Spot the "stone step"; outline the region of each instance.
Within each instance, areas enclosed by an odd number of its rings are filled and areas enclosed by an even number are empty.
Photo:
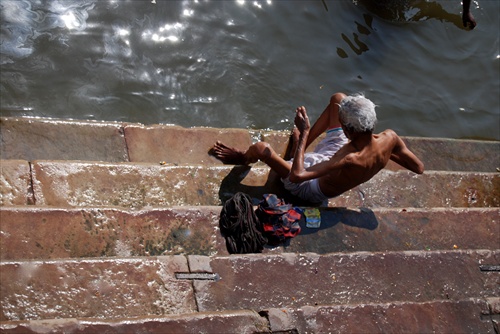
[[[0,263],[2,276],[0,321],[19,321],[64,318],[93,318],[110,319],[242,310],[295,309],[325,305],[335,306],[359,304],[379,304],[405,302],[422,303],[444,300],[459,301],[466,299],[481,299],[498,297],[500,250],[460,250],[456,251],[422,251],[374,253],[360,252],[346,254],[336,253],[323,255],[304,253],[234,255],[223,257],[181,256],[31,261],[5,261]],[[496,271],[485,271],[481,268],[496,268]]]
[[[137,211],[112,208],[80,208],[20,207],[0,207],[0,260],[4,261],[37,259],[50,260],[66,258],[183,255],[207,255],[215,256],[228,255],[224,239],[218,230],[221,207],[185,207],[159,208]],[[302,233],[282,246],[265,248],[263,253],[297,253],[312,252],[320,254],[339,252],[370,252],[426,250],[500,249],[500,208],[388,209],[321,208],[321,225],[319,229],[308,228],[301,222]],[[57,238],[53,237],[57,230]]]
[[[500,298],[488,298],[486,299],[466,299],[458,301],[443,300],[419,303],[409,302],[401,302],[382,304],[345,305],[337,306],[307,306],[300,308],[273,308],[259,312],[250,310],[215,312],[200,312],[173,316],[128,318],[116,320],[94,319],[89,318],[7,322],[0,323],[1,333],[107,333],[111,334],[118,333],[196,333],[203,329],[203,333],[212,334],[227,333],[228,329],[233,333],[324,333],[333,332],[341,334],[362,333],[399,333],[403,332],[414,333],[498,333],[500,312]]]
[[[192,271],[208,271],[217,274],[220,278],[218,282],[197,280],[193,282],[196,294],[199,311],[274,308],[291,308],[307,306],[376,303],[385,303],[401,301],[422,302],[437,300],[473,298],[498,297],[498,284],[500,277],[500,271],[485,272],[480,270],[480,265],[492,265],[497,267],[500,262],[500,250],[492,251],[419,251],[372,253],[364,252],[343,254],[339,253],[320,255],[312,253],[296,254],[291,253],[271,255],[248,255],[210,258],[206,257],[198,258],[199,264],[190,266]]]
[[[16,159],[31,161],[38,160],[70,160],[120,162],[143,162],[156,163],[163,161],[172,164],[192,164],[217,165],[221,163],[206,153],[216,140],[221,140],[232,146],[244,149],[253,142],[262,140],[270,143],[277,152],[284,152],[289,133],[281,131],[205,128],[186,128],[169,125],[155,125],[147,126],[137,123],[82,121],[42,118],[28,118],[2,117],[0,121],[0,157],[5,160]],[[493,172],[500,167],[500,141],[457,140],[453,139],[404,137],[406,143],[424,163],[427,170],[443,170]],[[398,169],[397,164],[390,164],[389,169]]]
[[[214,166],[210,167],[195,165],[178,166],[143,163],[111,163],[60,161],[36,161],[32,163],[20,160],[3,160],[2,165],[1,205],[27,205],[68,207],[77,206],[117,206],[136,209],[152,206],[203,205],[220,205],[237,192],[244,192],[252,196],[255,202],[260,201],[264,193],[275,193],[293,203],[304,205],[311,204],[298,202],[285,192],[280,181],[267,167],[229,166]],[[500,173],[429,171],[420,176],[407,171],[392,171],[384,170],[367,182],[329,201],[329,206],[360,207],[415,207],[419,208],[442,207],[500,207]]]

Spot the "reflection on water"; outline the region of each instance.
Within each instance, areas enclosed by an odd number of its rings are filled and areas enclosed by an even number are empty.
[[[441,3],[435,1],[417,0],[357,0],[372,13],[386,20],[396,22],[410,22],[423,21],[431,19],[436,19],[445,22],[450,22],[460,29],[464,29],[461,16],[462,10],[454,12],[451,12],[445,9]],[[458,4],[462,3],[459,1],[454,1]],[[475,6],[479,6],[478,1]]]
[[[499,139],[499,74],[498,1],[487,0],[474,3],[473,9],[478,25],[472,32],[462,28],[460,1],[384,0],[333,1],[329,0],[302,1],[240,0],[214,1],[121,1],[71,0],[37,1],[2,0],[0,45],[1,113],[4,117],[21,115],[174,124],[185,126],[204,126],[287,129],[292,125],[294,107],[305,104],[313,118],[319,114],[334,91],[354,92],[362,91],[378,105],[380,129],[390,127],[404,135],[455,137],[482,137]]]
[[[364,52],[368,51],[369,49],[365,43],[361,42],[358,33],[362,35],[369,35],[373,29],[371,25],[373,20],[373,16],[366,14],[363,15],[364,21],[364,25],[356,21],[354,22],[356,26],[357,33],[355,32],[352,33],[352,41],[348,36],[343,33],[341,35],[342,38],[349,47],[356,55],[360,55]],[[348,56],[347,52],[342,49],[343,48],[337,47],[337,53],[340,58],[347,58]]]

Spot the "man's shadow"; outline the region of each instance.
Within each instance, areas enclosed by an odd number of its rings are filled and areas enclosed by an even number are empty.
[[[241,183],[251,170],[251,166],[235,166],[223,180],[219,190],[219,198],[223,204],[236,193],[241,192],[248,194],[252,199],[252,204],[257,206],[263,198],[263,194],[274,194],[297,207],[318,207],[321,215],[321,224],[319,228],[308,228],[304,215],[300,222],[301,230],[300,234],[295,238],[286,240],[282,245],[274,246],[267,246],[266,248],[275,248],[281,246],[290,251],[305,251],[323,253],[346,250],[339,247],[340,243],[334,241],[343,237],[333,228],[339,224],[364,230],[372,231],[378,228],[379,223],[373,211],[367,208],[356,209],[327,207],[324,203],[313,203],[302,200],[291,194],[285,189],[278,175],[271,170],[264,185],[257,186],[247,185]]]
[[[299,253],[311,252],[322,254],[351,251],[356,250],[360,251],[373,249],[373,244],[378,238],[370,233],[379,227],[379,223],[375,214],[371,209],[365,208],[356,209],[344,208],[325,207],[320,209],[321,217],[321,224],[319,228],[308,228],[305,221],[300,221],[301,231],[295,238],[287,240],[283,245],[283,251]]]
[[[321,206],[322,203],[314,203],[302,200],[288,192],[284,187],[278,175],[274,171],[270,170],[264,185],[246,185],[241,182],[248,176],[252,166],[244,166],[242,165],[233,167],[229,173],[222,181],[219,190],[219,199],[223,204],[237,192],[242,192],[248,194],[252,199],[252,204],[257,206],[265,194],[275,194],[286,202],[295,205],[293,206],[316,207]]]

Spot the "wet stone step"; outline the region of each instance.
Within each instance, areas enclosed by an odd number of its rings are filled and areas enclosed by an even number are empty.
[[[238,333],[245,334],[268,333],[268,320],[252,310],[243,310],[241,311],[185,314],[176,316],[129,318],[113,320],[97,319],[72,319],[33,321],[29,322],[18,322],[0,323],[1,333],[20,333],[24,334],[33,333],[103,333],[110,334],[137,333],[162,334],[209,333],[217,334],[226,333]]]
[[[31,174],[29,162],[22,160],[0,160],[0,178],[1,182],[0,193],[0,206],[7,205],[22,205],[33,204],[33,196],[31,186]]]
[[[500,251],[462,251],[411,252],[363,253],[318,255],[309,253],[304,254],[254,255],[219,257],[192,256],[182,257],[111,258],[100,260],[13,261],[0,263],[2,275],[0,321],[18,321],[69,318],[87,318],[108,319],[189,314],[200,312],[213,312],[243,310],[294,309],[327,305],[379,304],[404,302],[421,303],[443,300],[458,301],[471,298],[480,299],[497,297],[499,272],[481,272],[478,265],[499,262]],[[178,273],[217,273],[219,280],[177,279]]]
[[[479,299],[467,299],[458,301],[436,301],[420,303],[403,302],[384,304],[372,304],[329,306],[307,306],[299,308],[274,308],[258,312],[249,310],[216,312],[205,312],[172,316],[131,318],[115,320],[87,319],[66,319],[35,321],[4,322],[0,324],[3,333],[59,333],[63,332],[74,333],[149,333],[153,334],[176,333],[196,333],[203,329],[203,333],[212,334],[227,333],[229,327],[232,333],[252,334],[259,333],[330,333],[349,334],[358,332],[371,333],[399,333],[403,332],[420,333],[495,333],[495,327],[490,318],[499,315],[494,312],[494,301]]]
[[[221,276],[219,281],[194,281],[197,303],[200,311],[245,309],[296,308],[307,306],[359,304],[371,303],[416,302],[427,302],[437,300],[461,300],[465,298],[477,298],[498,297],[498,284],[500,277],[500,272],[484,272],[480,270],[479,265],[500,263],[500,250],[490,251],[419,251],[372,253],[364,252],[343,254],[339,253],[321,255],[310,253],[299,254],[251,255],[205,258],[207,263],[202,266]],[[191,270],[196,270],[196,266],[191,266]]]
[[[27,207],[0,207],[0,260],[55,259],[89,257],[184,255],[228,255],[224,240],[218,229],[221,206],[157,208],[137,211],[114,208],[58,208],[25,206]],[[283,246],[265,248],[264,252],[272,253],[289,252],[295,253],[312,252],[320,254],[339,252],[429,250],[498,249],[500,230],[500,208],[409,209],[321,208],[321,225],[319,229],[308,228],[304,221],[300,222],[302,232]],[[53,237],[57,230],[57,238]]]
[[[2,159],[19,159],[31,161],[38,159],[71,160],[85,160],[119,162],[129,161],[122,124],[115,122],[75,121],[41,118],[19,118],[1,117],[0,122],[0,155]]]
[[[419,303],[407,302],[400,302],[384,304],[369,304],[330,306],[309,306],[291,309],[287,308],[273,309],[269,310],[268,315],[270,322],[270,327],[273,332],[295,331],[299,333],[391,333],[487,333],[496,334],[495,323],[491,320],[500,315],[494,308],[498,303],[498,299],[479,299],[473,298],[459,301],[444,300]]]
[[[0,262],[0,270],[2,274],[2,283],[0,287],[0,296],[1,304],[0,321],[70,318],[113,318],[192,313],[197,311],[192,283],[187,280],[175,279],[175,272],[189,272],[187,260],[184,256],[164,257],[87,259],[74,260],[11,262]]]
[[[191,166],[164,166],[157,164],[113,164],[107,163],[38,161],[31,164],[35,205],[62,206],[118,206],[137,209],[149,206],[201,205],[220,205],[238,191],[251,195],[257,203],[266,192],[287,196],[279,180],[267,167],[237,167],[221,166],[213,167]],[[395,172],[383,171],[369,181],[331,200],[329,206],[402,207],[500,207],[500,173],[454,172],[428,172],[420,176],[404,171]]]
[[[56,119],[3,117],[0,120],[0,155],[2,159],[43,160],[83,160],[113,162],[143,162],[156,163],[162,161],[172,164],[192,164],[217,165],[221,163],[206,153],[217,139],[235,147],[245,150],[250,143],[260,140],[269,142],[278,153],[284,152],[289,134],[283,131],[210,128],[187,128],[169,125],[145,125],[138,123],[83,121]],[[443,170],[493,172],[500,166],[500,141],[461,140],[436,138],[402,137],[408,146],[424,163],[427,170]],[[389,164],[389,169],[400,169],[396,164]],[[314,147],[314,142],[309,149]]]

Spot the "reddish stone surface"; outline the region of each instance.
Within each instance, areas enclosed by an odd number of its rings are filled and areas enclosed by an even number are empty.
[[[197,313],[174,316],[167,316],[152,318],[141,317],[137,318],[122,319],[107,321],[92,319],[75,319],[25,322],[20,322],[1,325],[2,333],[63,333],[105,333],[109,334],[120,333],[149,333],[154,334],[177,333],[198,333],[200,332],[210,334],[232,333],[251,334],[268,332],[268,320],[252,311],[243,310],[230,312]]]
[[[241,149],[246,149],[251,143],[250,133],[246,130],[240,129],[193,128],[184,128],[176,126],[158,125],[148,127],[136,125],[127,125],[125,128],[125,133],[130,160],[132,162],[158,162],[163,161],[170,164],[197,164],[208,165],[221,164],[219,161],[207,153],[217,140],[221,140]]]
[[[403,302],[383,304],[372,304],[329,306],[309,306],[293,309],[283,308],[269,310],[269,317],[272,331],[278,332],[295,330],[299,333],[326,333],[331,332],[348,334],[353,333],[491,333],[495,333],[492,323],[482,318],[480,314],[487,309],[486,303],[478,298],[458,301],[434,301],[422,303],[415,303]]]
[[[500,250],[494,251],[423,251],[376,253],[363,252],[348,254],[330,254],[321,256],[314,253],[269,255],[253,255],[222,257],[212,258],[210,264],[213,271],[221,276],[219,281],[194,281],[198,308],[202,311],[243,309],[292,308],[308,306],[368,303],[387,303],[400,301],[423,302],[438,300],[462,300],[466,298],[480,298],[496,296],[498,291],[499,272],[481,272],[479,268],[480,264],[494,264],[500,262]]]
[[[119,206],[137,209],[149,206],[201,205],[220,205],[237,192],[244,192],[253,197],[256,203],[261,200],[263,194],[272,193],[287,196],[275,175],[267,167],[242,167],[216,166],[212,167],[190,166],[162,166],[158,164],[135,163],[121,164],[78,162],[39,161],[32,164],[34,194],[37,205],[64,206]],[[406,171],[395,172],[383,171],[367,182],[329,201],[329,206],[344,207],[415,207],[419,208],[438,207],[500,207],[500,175],[495,173],[449,172],[428,172],[420,176]]]
[[[73,162],[38,161],[33,164],[33,187],[37,205],[60,206],[118,206],[136,209],[154,206],[199,205],[221,205],[221,197],[227,197],[225,190],[220,184],[230,183],[236,178],[241,192],[246,188],[253,188],[262,193],[273,188],[265,187],[269,169],[244,170],[235,172],[229,167],[173,166],[162,166],[158,164],[117,164]]]
[[[487,298],[487,302],[489,307],[489,312],[484,312],[485,316],[483,317],[487,319],[490,318],[493,324],[494,328],[496,332],[494,333],[496,334],[500,333],[500,297],[493,297],[491,298]]]
[[[60,120],[37,118],[0,118],[0,139],[2,144],[0,148],[0,156],[4,159],[21,159],[31,161],[39,159],[103,161],[118,162],[128,161],[127,150],[123,133],[123,127],[121,123],[110,122],[76,121]]]
[[[426,172],[420,176],[410,172],[402,171],[398,172],[382,171],[369,181],[357,187],[352,189],[338,197],[329,200],[329,206],[342,207],[352,206],[373,208],[382,207],[411,207],[420,208],[443,207],[500,207],[500,173],[452,172]]]
[[[206,255],[229,255],[218,227],[221,207],[191,207],[159,208],[139,211],[107,208],[56,208],[32,207],[0,207],[0,259],[5,260],[74,258],[85,257],[122,256],[192,255],[205,262]],[[302,232],[283,246],[264,249],[265,253],[288,252],[295,253],[314,252],[320,254],[338,252],[428,250],[497,249],[500,242],[499,208],[453,209],[376,209],[372,211],[367,209],[323,208],[321,212],[322,222],[319,229],[310,229],[301,221]],[[199,267],[210,268],[209,264],[193,261],[189,268],[194,271],[211,271],[207,269],[194,270]],[[57,238],[53,237],[57,230]]]
[[[217,228],[220,205],[238,190],[250,194],[256,204],[265,192],[286,196],[276,177],[261,162],[251,167],[223,166],[206,152],[216,139],[242,149],[260,138],[270,143],[279,154],[284,151],[288,136],[285,132],[250,131],[239,129],[188,129],[170,126],[34,119],[1,118],[0,125],[1,160],[0,247],[0,331],[7,333],[46,332],[194,332],[221,333],[227,331],[242,333],[285,332],[471,332],[498,333],[500,319],[498,291],[499,271],[481,271],[479,266],[500,264],[499,238],[500,176],[498,172],[500,143],[432,138],[403,138],[409,147],[426,165],[426,174],[417,176],[392,163],[372,180],[330,201],[331,208],[322,208],[322,227],[317,230],[303,229],[302,233],[284,247],[266,248],[263,255],[228,256]],[[176,279],[175,273],[215,273],[216,280]],[[26,161],[32,161],[34,194],[30,190],[30,166]]]
[[[438,138],[406,137],[404,139],[409,149],[417,155],[424,163],[427,170],[446,170],[465,171],[488,172],[496,172],[496,168],[500,167],[500,141],[494,141],[460,140]]]
[[[138,123],[124,123],[64,120],[36,118],[17,118],[5,117],[0,119],[0,138],[2,143],[0,153],[1,159],[46,160],[81,160],[115,162],[128,161],[157,163],[161,161],[174,164],[221,164],[206,153],[217,139],[240,149],[246,149],[252,141],[263,140],[269,143],[280,155],[284,152],[288,141],[289,133],[285,131],[251,131],[243,129],[192,128],[164,125],[145,126]],[[493,141],[460,140],[437,138],[402,137],[407,145],[424,163],[427,170],[443,170],[493,172],[500,166],[500,142]],[[391,162],[387,168],[394,171],[402,168]],[[307,149],[312,150],[318,141]]]
[[[94,209],[90,208],[74,209],[21,207],[23,208],[0,208],[1,221],[0,228],[0,256],[2,260],[41,259],[59,259],[64,258],[128,256],[149,256],[187,254],[207,255],[226,254],[224,242],[218,231],[218,218],[221,207],[200,207],[157,209],[133,212],[116,209]],[[54,231],[57,231],[57,238],[54,238]]]
[[[313,252],[321,254],[336,252],[370,251],[371,252],[390,251],[423,250],[498,249],[500,244],[500,208],[490,208],[410,209],[373,209],[323,208],[321,212],[321,225],[319,229],[307,228],[306,224],[301,224],[302,229],[300,234],[290,241],[285,247],[285,252]]]
[[[23,160],[0,160],[0,206],[15,205],[22,205],[33,204],[33,195],[31,189],[31,175],[29,163]]]
[[[165,257],[100,259],[20,262],[0,262],[1,277],[0,294],[0,321],[90,317],[110,319],[114,318],[191,313],[196,311],[191,281],[175,279],[175,272],[188,272],[186,259],[182,256]]]

